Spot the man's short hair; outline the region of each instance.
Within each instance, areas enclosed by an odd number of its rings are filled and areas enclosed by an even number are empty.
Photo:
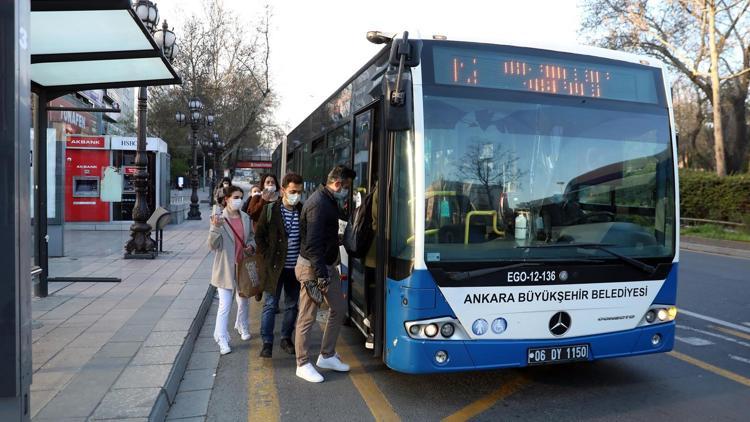
[[[330,183],[338,181],[342,181],[348,179],[352,179],[356,178],[356,172],[346,166],[342,165],[336,165],[329,173],[327,179],[327,183]]]
[[[301,176],[293,172],[290,172],[285,175],[282,180],[282,187],[285,188],[289,185],[289,183],[299,184],[303,184],[303,180]]]

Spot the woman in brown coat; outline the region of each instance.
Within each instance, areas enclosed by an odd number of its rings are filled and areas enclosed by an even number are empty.
[[[254,229],[257,228],[257,223],[265,206],[270,203],[276,202],[279,198],[280,192],[280,187],[277,179],[275,175],[269,173],[261,176],[261,180],[262,194],[251,198],[246,211],[252,220]]]

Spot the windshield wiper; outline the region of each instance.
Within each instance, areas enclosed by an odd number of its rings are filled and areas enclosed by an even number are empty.
[[[593,249],[601,250],[642,271],[650,275],[655,273],[656,267],[652,266],[634,258],[624,255],[623,255],[608,248],[610,246],[617,246],[612,244],[584,243],[564,243],[562,244],[552,244],[528,246],[518,246],[515,248],[570,248]]]

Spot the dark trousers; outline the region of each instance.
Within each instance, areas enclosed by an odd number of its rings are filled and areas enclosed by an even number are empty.
[[[277,283],[276,290],[274,294],[265,293],[265,297],[261,319],[261,336],[263,343],[273,343],[274,338],[275,314],[280,298],[283,289],[285,297],[283,312],[283,319],[281,331],[281,338],[291,339],[295,327],[298,311],[298,303],[300,291],[300,284],[297,280],[293,268],[284,268]]]

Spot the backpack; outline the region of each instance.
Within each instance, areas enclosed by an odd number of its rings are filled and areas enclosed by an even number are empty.
[[[372,217],[373,191],[364,197],[364,199],[361,205],[355,212],[353,222],[347,224],[344,234],[343,245],[350,256],[357,258],[362,258],[366,256],[368,251],[375,236],[374,230],[372,228]]]

